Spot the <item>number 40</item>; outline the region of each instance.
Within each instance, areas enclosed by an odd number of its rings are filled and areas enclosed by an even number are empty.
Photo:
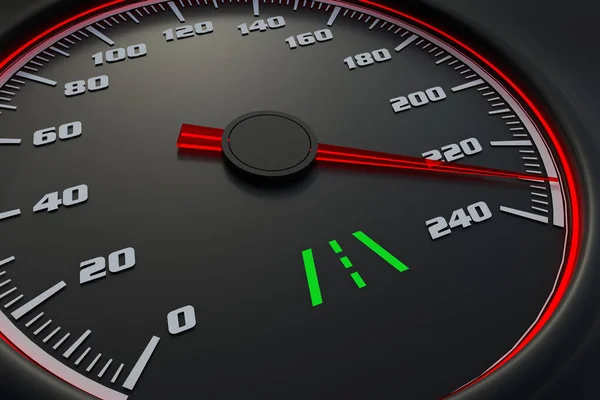
[[[82,203],[88,200],[88,186],[84,184],[73,187],[64,190],[62,196],[62,200],[59,196],[59,192],[54,192],[44,195],[42,199],[33,207],[33,212],[47,211],[48,212],[56,211],[61,205],[68,207]]]

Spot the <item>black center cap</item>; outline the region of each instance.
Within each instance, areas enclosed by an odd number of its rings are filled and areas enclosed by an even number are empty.
[[[272,111],[261,111],[242,115],[227,126],[224,132],[222,146],[226,158],[236,167],[248,173],[263,177],[282,177],[296,174],[309,166],[316,157],[317,145],[317,140],[311,129],[305,123],[294,117],[284,113]]]

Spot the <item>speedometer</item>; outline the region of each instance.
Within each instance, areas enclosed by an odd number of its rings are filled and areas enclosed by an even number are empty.
[[[370,2],[351,3],[323,0],[241,0],[118,1],[97,5],[55,24],[0,60],[0,332],[4,340],[39,367],[90,395],[104,399],[151,399],[440,398],[480,384],[522,352],[548,323],[572,279],[580,241],[580,205],[569,155],[561,139],[529,97],[497,67],[462,41],[411,15]]]

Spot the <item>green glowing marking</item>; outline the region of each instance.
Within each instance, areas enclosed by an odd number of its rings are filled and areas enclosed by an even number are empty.
[[[312,249],[305,249],[302,253],[306,275],[312,304],[313,308],[314,307],[323,303],[319,282],[316,270]]]
[[[347,256],[345,256],[341,258],[340,259],[345,268],[349,268],[353,266],[352,262],[350,260]]]
[[[341,247],[336,240],[333,240],[329,242],[329,244],[335,253],[337,254],[343,251]]]
[[[405,271],[409,269],[406,265],[399,260],[368,236],[361,231],[356,231],[358,232],[353,233],[353,236],[387,262],[397,270],[401,272]]]
[[[358,288],[362,288],[366,286],[366,284],[358,272],[353,272],[351,275],[351,276],[358,287]]]

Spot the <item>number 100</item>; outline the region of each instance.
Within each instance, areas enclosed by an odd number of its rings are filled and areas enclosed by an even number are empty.
[[[122,61],[128,58],[132,59],[144,56],[147,54],[147,48],[145,44],[139,44],[127,47],[127,49],[121,48],[109,50],[104,53],[100,51],[92,56],[96,67],[97,66],[103,65],[105,59],[109,63],[113,63]]]

